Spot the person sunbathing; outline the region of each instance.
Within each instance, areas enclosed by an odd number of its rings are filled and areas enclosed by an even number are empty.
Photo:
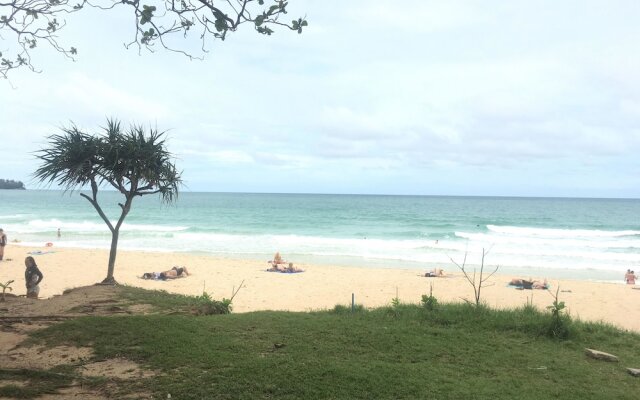
[[[443,269],[439,268],[434,268],[433,270],[426,272],[424,276],[427,277],[445,277],[446,275]]]
[[[280,264],[285,264],[287,263],[281,256],[279,252],[276,252],[274,256],[272,261],[269,261],[269,263],[275,266],[276,266]]]
[[[509,285],[515,286],[520,288],[529,289],[541,289],[545,290],[549,288],[547,280],[542,281],[538,280],[530,280],[532,279],[527,280],[519,278],[514,278],[510,281]]]
[[[175,266],[171,269],[166,271],[145,273],[142,275],[142,279],[162,280],[173,279],[184,277],[189,275],[188,271],[185,267],[181,267]]]
[[[293,263],[289,263],[288,265],[283,272],[290,273],[304,272],[305,271],[299,268],[295,267],[294,267]]]
[[[268,261],[268,263],[272,265],[272,266],[271,270],[278,271],[284,271],[285,268],[286,270],[286,264],[292,265],[292,263],[289,263],[282,258],[279,252],[276,252],[274,256],[272,261]]]
[[[538,289],[545,290],[549,288],[548,282],[545,278],[544,281],[534,280],[532,283],[532,288],[534,289]]]
[[[269,272],[294,273],[300,272],[304,272],[305,271],[301,269],[294,266],[293,263],[288,263],[288,265],[283,263],[279,264],[276,264],[272,262],[271,261],[272,267],[266,270]]]

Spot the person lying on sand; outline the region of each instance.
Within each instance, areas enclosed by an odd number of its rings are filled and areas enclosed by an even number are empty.
[[[268,272],[276,272],[289,273],[304,272],[304,270],[294,267],[293,263],[285,261],[281,256],[279,252],[276,252],[272,261],[268,261],[269,264],[271,264],[271,268],[267,269]]]
[[[184,277],[189,275],[188,271],[185,267],[181,267],[175,266],[171,269],[166,271],[160,272],[155,272],[145,273],[142,275],[142,279],[162,280],[173,279]]]
[[[530,280],[532,279],[527,280],[519,278],[515,278],[510,281],[509,285],[514,286],[521,288],[528,289],[538,289],[545,290],[549,288],[549,285],[545,277],[544,281],[536,280]]]
[[[549,285],[546,279],[543,280],[545,281],[534,280],[532,284],[532,288],[534,289],[538,289],[545,290],[549,288]]]
[[[272,272],[291,273],[303,272],[305,271],[299,268],[295,267],[294,267],[293,263],[289,263],[288,265],[282,264],[272,264],[271,268],[267,269],[268,272]]]
[[[434,268],[433,270],[426,272],[424,276],[427,277],[446,277],[446,275],[443,269],[439,268]]]

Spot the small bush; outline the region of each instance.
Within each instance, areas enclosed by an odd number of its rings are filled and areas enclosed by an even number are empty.
[[[354,305],[353,311],[351,307],[352,306],[347,306],[338,304],[336,305],[335,305],[332,311],[336,314],[341,315],[355,313],[361,313],[366,311],[366,309],[363,305],[359,304]]]
[[[554,297],[554,302],[546,308],[551,311],[551,320],[547,331],[547,335],[552,338],[567,340],[571,335],[571,319],[566,315],[562,313],[565,308],[565,303],[558,300],[559,287]]]
[[[224,298],[220,301],[213,299],[208,293],[204,292],[201,296],[193,297],[193,310],[195,315],[209,315],[228,314],[232,312],[232,307],[231,300]]]
[[[432,311],[436,309],[438,304],[437,300],[434,296],[430,295],[422,295],[422,301],[421,299],[422,306],[426,309],[430,311]]]
[[[571,325],[571,319],[565,315],[560,315],[562,316],[552,318],[547,331],[547,335],[550,337],[563,340],[566,340],[570,338],[572,334]]]
[[[3,302],[6,301],[5,296],[5,294],[7,290],[12,291],[12,287],[10,285],[15,281],[13,280],[9,280],[8,282],[4,283],[5,284],[0,283],[0,287],[2,288],[2,294],[0,300],[1,301]]]
[[[393,317],[397,319],[400,315],[400,313],[401,303],[398,297],[396,297],[391,300],[391,305],[388,309],[388,314]]]
[[[437,299],[433,295],[433,285],[430,285],[430,290],[429,295],[422,295],[421,303],[423,307],[424,308],[429,311],[434,311],[437,307],[438,303]]]

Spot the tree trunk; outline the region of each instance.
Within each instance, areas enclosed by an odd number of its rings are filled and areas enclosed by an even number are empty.
[[[107,276],[102,282],[102,284],[116,285],[117,283],[114,277],[115,262],[116,258],[118,240],[119,236],[119,229],[117,229],[112,232],[112,239],[110,253],[109,252],[108,271]]]

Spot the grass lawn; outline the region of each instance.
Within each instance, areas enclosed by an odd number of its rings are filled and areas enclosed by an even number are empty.
[[[265,312],[208,316],[170,315],[87,317],[67,321],[34,333],[34,340],[51,345],[93,346],[97,359],[125,357],[159,372],[158,376],[122,386],[121,393],[141,391],[165,400],[170,393],[173,399],[403,399],[603,399],[637,399],[640,395],[640,379],[627,375],[625,367],[640,367],[640,335],[620,331],[605,325],[570,322],[569,338],[563,341],[546,335],[552,316],[528,308],[512,311],[498,311],[461,304],[441,304],[433,311],[417,305],[397,305],[370,311],[360,310],[352,314],[344,306],[331,311],[310,313]],[[124,297],[157,305],[170,308],[173,298],[177,307],[185,307],[188,298],[131,289]],[[588,359],[583,353],[586,346],[619,355],[621,363],[610,363]]]

